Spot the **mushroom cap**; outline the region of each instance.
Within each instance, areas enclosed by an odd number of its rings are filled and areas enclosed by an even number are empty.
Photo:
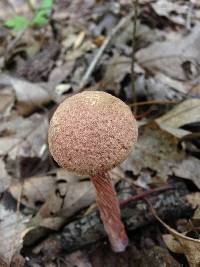
[[[125,160],[130,152],[133,145],[137,139],[138,131],[136,121],[129,107],[121,100],[107,93],[98,91],[84,91],[66,99],[58,106],[50,122],[48,136],[49,148],[52,155],[55,160],[61,167],[65,168],[69,171],[82,175],[93,175],[102,173],[113,168]]]

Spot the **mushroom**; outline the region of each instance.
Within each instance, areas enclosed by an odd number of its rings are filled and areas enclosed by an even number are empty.
[[[107,93],[98,91],[84,91],[66,99],[57,108],[50,122],[48,137],[49,147],[51,153],[56,162],[62,167],[69,171],[74,172],[80,175],[89,175],[96,191],[97,206],[98,206],[103,223],[113,250],[117,252],[123,252],[128,244],[128,239],[122,222],[120,218],[120,209],[115,190],[113,187],[112,182],[109,176],[108,171],[124,161],[130,152],[134,143],[136,142],[138,133],[136,121],[131,111],[127,105],[119,99]]]

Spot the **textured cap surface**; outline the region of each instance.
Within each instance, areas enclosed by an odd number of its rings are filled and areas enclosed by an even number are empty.
[[[80,174],[94,175],[112,169],[124,160],[131,150],[132,146],[136,141],[138,132],[136,122],[129,107],[119,99],[105,92],[91,91],[85,91],[66,99],[59,105],[52,118],[50,123],[48,139],[50,152],[57,163],[68,170]]]

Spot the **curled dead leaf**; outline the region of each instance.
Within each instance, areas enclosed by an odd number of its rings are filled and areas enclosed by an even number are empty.
[[[200,248],[200,240],[191,238],[186,236],[185,235],[178,232],[169,226],[155,214],[154,213],[155,216],[160,222],[169,232],[173,237],[166,237],[165,235],[164,241],[166,241],[166,245],[170,245],[167,247],[170,249],[172,248],[173,250],[172,251],[176,253],[178,253],[183,252],[186,257],[190,266],[191,267],[199,267],[200,265],[200,252],[199,254]],[[176,243],[172,240],[176,240]]]

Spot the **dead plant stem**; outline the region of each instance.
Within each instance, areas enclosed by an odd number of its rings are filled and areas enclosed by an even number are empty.
[[[130,197],[125,200],[121,201],[120,202],[120,206],[122,207],[126,205],[130,202],[140,200],[145,198],[150,195],[154,193],[158,193],[168,190],[172,189],[172,186],[171,185],[167,185],[159,188],[151,189],[150,189],[146,191],[139,193],[136,195]]]
[[[134,15],[133,26],[132,43],[132,52],[131,69],[131,82],[133,97],[133,103],[135,103],[137,102],[137,98],[135,86],[135,72],[134,74],[135,58],[136,42],[137,26],[138,8],[138,0],[136,0],[133,2],[134,10]],[[136,115],[137,111],[137,106],[134,106],[134,112]]]
[[[130,104],[129,106],[133,107],[138,106],[150,105],[155,104],[165,104],[163,105],[170,104],[176,104],[180,102],[176,100],[158,100],[160,99],[156,100],[143,101]]]
[[[134,14],[134,12],[131,13],[125,17],[122,18],[116,26],[116,27],[113,28],[109,36],[105,38],[105,39],[102,45],[98,51],[97,52],[89,66],[79,84],[78,89],[81,90],[86,86],[95,68],[99,62],[105,50],[108,46],[112,40],[121,29],[131,20]]]

